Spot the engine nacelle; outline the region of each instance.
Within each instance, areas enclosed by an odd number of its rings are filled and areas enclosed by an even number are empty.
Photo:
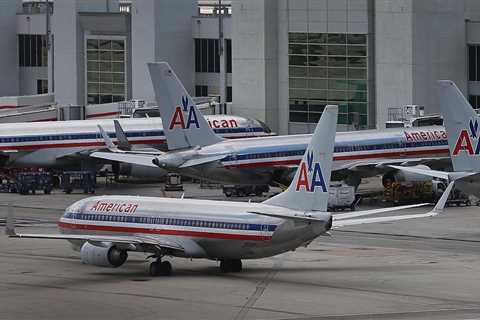
[[[120,174],[134,177],[139,178],[160,179],[166,176],[167,171],[161,168],[157,167],[150,167],[132,164],[120,163]]]
[[[93,245],[85,241],[85,244],[81,247],[80,254],[82,263],[87,264],[98,266],[107,267],[118,267],[125,263],[128,257],[127,251],[118,249],[114,246],[101,247]]]
[[[385,188],[390,184],[394,182],[399,182],[397,183],[406,182],[427,182],[432,181],[432,177],[424,175],[407,172],[400,170],[393,170],[384,174],[382,178],[382,183]],[[426,170],[430,170],[429,166],[423,165],[417,165],[412,167]]]

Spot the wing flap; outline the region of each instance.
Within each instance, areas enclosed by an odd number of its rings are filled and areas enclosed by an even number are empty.
[[[223,159],[227,155],[214,155],[210,156],[205,156],[197,158],[190,159],[186,161],[181,165],[180,164],[180,168],[183,168],[195,166],[206,163],[213,162]]]
[[[145,166],[152,167],[158,167],[152,162],[155,158],[155,155],[151,154],[138,154],[134,153],[134,154],[125,153],[103,152],[99,151],[91,154],[90,156],[93,157],[107,160],[116,161]]]

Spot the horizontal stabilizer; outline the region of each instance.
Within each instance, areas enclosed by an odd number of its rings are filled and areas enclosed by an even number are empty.
[[[247,213],[250,213],[265,216],[289,220],[293,220],[307,222],[325,222],[325,219],[320,219],[315,217],[304,215],[287,215],[271,213],[262,212],[254,211],[250,211]]]
[[[431,204],[429,203],[422,203],[420,204],[408,205],[402,206],[383,208],[368,210],[338,214],[334,215],[334,220],[338,221],[339,220],[349,219],[364,216],[376,214],[389,212],[396,211],[413,208],[425,206]]]
[[[395,216],[380,217],[357,219],[334,219],[333,223],[332,228],[339,228],[347,226],[351,226],[355,225],[376,223],[387,222],[399,221],[404,220],[422,218],[433,217],[443,212],[445,206],[449,196],[455,182],[451,182],[448,186],[435,206],[432,210],[426,213],[420,214],[397,215]],[[387,209],[397,210],[403,207],[394,207]],[[374,211],[373,209],[368,211]],[[361,214],[363,212],[358,212]],[[357,215],[357,217],[361,215]]]

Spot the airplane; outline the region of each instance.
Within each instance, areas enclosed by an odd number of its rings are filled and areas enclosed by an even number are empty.
[[[114,128],[111,119],[40,122],[32,123],[16,123],[0,124],[0,163],[3,168],[30,167],[77,168],[83,166],[90,170],[98,164],[103,164],[106,162],[92,159],[89,154],[104,148],[104,142],[98,131],[97,125],[101,125],[111,137],[115,138]],[[125,130],[125,134],[134,150],[138,150],[141,146],[153,146],[166,151],[166,145],[161,118],[136,118],[134,119],[119,119],[118,121]],[[207,115],[206,119],[216,133],[225,138],[256,137],[254,136],[272,135],[271,130],[263,123],[254,119],[229,115]],[[154,177],[163,175],[160,171],[133,165],[124,164],[118,167],[119,173],[142,177]]]
[[[298,165],[311,138],[311,134],[261,137],[250,139],[225,140],[219,137],[210,129],[191,98],[174,72],[166,62],[148,64],[157,102],[160,107],[160,112],[169,123],[164,132],[170,152],[159,155],[155,153],[151,155],[144,153],[137,156],[131,153],[127,155],[120,152],[101,151],[92,153],[92,157],[152,167],[158,166],[169,171],[175,171],[183,175],[224,183],[262,185],[276,181],[288,185],[293,175],[292,167]],[[413,177],[386,166],[388,164],[420,164],[438,168],[449,162],[446,132],[442,126],[431,127],[360,131],[340,133],[336,135],[333,174],[334,180],[345,180],[348,184],[358,186],[362,178],[383,174],[384,185],[389,181],[399,181],[407,179],[427,179],[422,176]]]
[[[402,209],[418,207],[425,204],[384,208],[333,215],[327,211],[328,192],[332,162],[332,155],[338,110],[338,106],[327,106],[324,111],[293,179],[287,190],[261,203],[246,203],[222,201],[124,196],[110,196],[90,197],[76,202],[68,207],[58,223],[61,234],[17,234],[11,209],[7,217],[6,232],[11,238],[23,238],[68,240],[79,253],[82,263],[108,267],[120,267],[127,259],[129,250],[148,253],[155,259],[149,266],[150,276],[169,275],[172,270],[171,262],[162,260],[165,256],[188,258],[201,258],[220,261],[220,271],[225,272],[238,272],[242,270],[242,259],[255,259],[273,256],[307,245],[317,237],[328,233],[330,229],[362,224],[432,217],[442,212],[453,182],[448,187],[432,211],[428,213],[364,218],[360,217]]]
[[[455,187],[466,194],[470,194],[480,198],[480,131],[479,124],[480,118],[467,100],[455,84],[455,83],[449,80],[439,80],[437,91],[439,104],[444,120],[445,127],[448,134],[448,144],[453,168],[453,172],[449,172],[437,170],[430,170],[416,167],[390,166],[394,168],[410,174],[421,175],[443,179],[450,181],[456,181]]]

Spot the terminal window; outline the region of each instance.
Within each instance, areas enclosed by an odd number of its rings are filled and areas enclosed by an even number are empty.
[[[218,39],[195,39],[195,72],[220,73],[220,67],[219,44]],[[232,64],[231,59],[231,39],[225,39],[224,51],[226,62],[226,72],[231,73]]]
[[[48,56],[48,52],[46,44],[46,35],[22,34],[18,34],[18,43],[19,65],[21,67],[40,67],[47,66]]]
[[[480,81],[480,45],[469,45],[468,48],[468,77],[469,81]]]
[[[480,107],[480,96],[474,95],[469,95],[469,102],[471,106],[475,109],[479,109]]]
[[[290,32],[289,37],[289,117],[291,122],[304,122],[317,123],[326,104],[335,104],[339,106],[338,124],[351,124],[355,121],[361,129],[367,127],[368,117],[368,102],[367,69],[368,61],[367,34],[319,33],[304,33]]]
[[[87,39],[86,47],[87,81],[87,103],[92,104],[109,103],[113,102],[124,101],[126,97],[126,87],[125,70],[126,66],[125,53],[126,55],[124,39],[102,39]]]

